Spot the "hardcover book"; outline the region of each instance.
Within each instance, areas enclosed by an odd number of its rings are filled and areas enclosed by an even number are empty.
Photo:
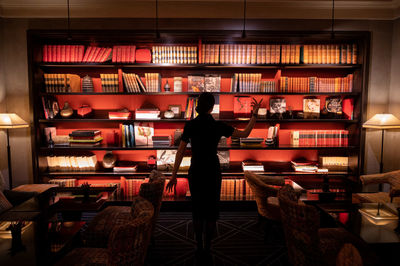
[[[154,123],[152,122],[137,122],[135,123],[134,124],[134,134],[136,145],[137,146],[149,145],[153,145],[152,137],[154,136]]]
[[[221,80],[221,76],[219,75],[211,75],[211,74],[205,76],[205,87],[204,85],[205,91],[210,92],[219,92],[220,90]]]
[[[188,91],[191,92],[203,92],[205,88],[205,76],[203,75],[188,75]]]

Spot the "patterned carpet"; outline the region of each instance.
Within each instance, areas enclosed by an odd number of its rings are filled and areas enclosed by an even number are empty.
[[[267,240],[264,236],[264,225],[259,223],[257,213],[255,212],[222,212],[219,220],[217,224],[217,231],[213,243],[211,257],[196,256],[195,251],[195,245],[193,228],[191,218],[191,213],[187,212],[161,212],[159,218],[157,227],[155,233],[155,243],[150,247],[146,263],[148,265],[221,265],[225,266],[232,265],[288,265],[287,254],[282,234],[279,227],[273,226],[271,231],[267,235]]]

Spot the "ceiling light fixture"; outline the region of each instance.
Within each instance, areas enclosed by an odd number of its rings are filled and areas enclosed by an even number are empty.
[[[246,12],[247,2],[248,1],[244,0],[243,5],[243,25],[242,36],[241,36],[243,39],[246,38]]]
[[[156,30],[156,38],[159,39],[160,39],[160,35],[158,23],[158,0],[156,0],[156,19],[155,24],[156,22],[155,26]]]
[[[335,17],[334,19],[335,13],[335,0],[332,0],[332,11],[331,26],[331,37],[333,40],[335,36],[334,31],[334,27]]]
[[[70,2],[71,1],[67,0],[67,40],[70,41],[72,40],[71,32],[70,31]]]

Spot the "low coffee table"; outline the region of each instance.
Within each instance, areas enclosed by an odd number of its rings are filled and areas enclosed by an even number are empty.
[[[397,210],[400,204],[396,203],[379,204],[380,212],[378,216],[378,203],[346,204],[335,203],[325,204],[321,203],[316,206],[322,211],[321,216],[321,223],[323,223],[329,219],[333,220],[337,225],[343,227],[350,232],[359,237],[373,248],[384,263],[384,265],[397,265],[395,263],[398,259],[398,251],[400,247],[400,235],[393,229],[397,228],[399,222]]]

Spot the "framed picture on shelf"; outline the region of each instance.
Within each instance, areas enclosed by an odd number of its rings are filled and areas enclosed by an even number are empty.
[[[283,98],[271,98],[270,101],[270,113],[273,114],[282,114],[286,112],[286,100]]]
[[[174,117],[177,118],[181,117],[181,105],[169,105],[168,108],[168,110],[170,110],[174,113]]]
[[[203,75],[188,75],[188,92],[203,92],[205,88],[205,76]]]
[[[312,98],[304,98],[303,101],[303,108],[304,118],[318,118],[320,113],[320,99]]]

